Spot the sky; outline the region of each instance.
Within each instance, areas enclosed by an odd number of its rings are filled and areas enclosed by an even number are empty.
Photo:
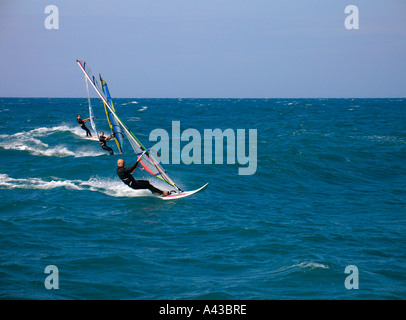
[[[76,59],[85,60],[95,74],[101,73],[108,83],[112,96],[118,98],[337,98],[406,97],[406,0],[170,0],[0,0],[0,97],[86,97],[83,75],[76,63]],[[356,5],[359,16],[359,29],[347,29],[345,8],[349,5]],[[51,14],[44,11],[49,4],[58,7],[58,29],[47,29],[45,22]]]

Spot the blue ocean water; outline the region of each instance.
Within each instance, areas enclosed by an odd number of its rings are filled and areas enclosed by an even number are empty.
[[[180,121],[181,131],[192,127],[203,135],[204,129],[245,129],[248,144],[248,129],[257,129],[257,169],[253,175],[238,175],[239,164],[201,164],[169,163],[164,166],[173,180],[186,190],[195,189],[209,181],[209,188],[195,195],[176,201],[163,201],[129,189],[116,176],[116,161],[121,156],[129,163],[136,161],[127,142],[124,155],[109,156],[95,140],[87,139],[75,120],[78,113],[86,117],[88,108],[86,99],[0,98],[0,298],[9,299],[406,299],[406,208],[406,99],[115,99],[116,111],[147,148],[157,143],[148,139],[151,131],[160,127],[171,134],[172,121]],[[50,265],[58,267],[58,289],[46,289],[44,283],[49,274],[43,271]],[[109,131],[101,103],[94,99],[94,108],[99,130]],[[358,283],[358,289],[347,289],[346,278],[351,277],[352,284]],[[346,266],[355,266],[359,273],[345,273]],[[136,177],[148,178],[143,171],[136,170]]]

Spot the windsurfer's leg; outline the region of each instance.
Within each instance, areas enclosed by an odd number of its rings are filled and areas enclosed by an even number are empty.
[[[109,151],[110,153],[110,155],[114,155],[114,153],[112,149],[113,148],[111,148],[107,146],[102,146],[103,149]]]
[[[86,137],[90,137],[88,136],[92,137],[90,130],[85,126],[81,126],[82,129],[86,131]]]
[[[147,189],[151,191],[151,192],[155,194],[161,195],[165,194],[163,193],[165,192],[157,188],[150,184],[151,183],[147,180],[135,180],[129,185],[134,189]]]

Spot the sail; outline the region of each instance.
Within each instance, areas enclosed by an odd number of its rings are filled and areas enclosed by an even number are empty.
[[[104,102],[104,106],[107,118],[111,131],[114,135],[114,139],[116,143],[120,153],[123,154],[122,148],[123,144],[123,135],[121,131],[121,128],[113,114],[109,109],[105,103]],[[99,74],[101,88],[110,105],[113,112],[115,112],[114,104],[113,104],[108,87],[107,83],[102,79],[101,74]]]
[[[95,119],[93,112],[93,111],[89,94],[88,87],[88,80],[85,75],[85,79],[87,94],[89,109],[89,120],[93,131],[98,138],[99,136],[94,119]]]
[[[125,134],[138,158],[142,157],[140,161],[141,164],[146,171],[158,178],[164,181],[170,185],[174,187],[179,191],[182,191],[172,180],[168,175],[149,150],[145,148],[128,127],[124,124],[113,110],[109,102],[102,92],[99,89],[94,80],[91,75],[90,76],[84,67],[86,63],[79,60],[77,62],[82,71],[88,79],[95,90],[117,122],[123,129]]]

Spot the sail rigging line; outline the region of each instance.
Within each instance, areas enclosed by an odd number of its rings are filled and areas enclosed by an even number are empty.
[[[170,185],[176,188],[180,192],[184,191],[178,186],[177,186],[167,174],[160,164],[156,161],[152,155],[142,144],[136,137],[120,119],[114,111],[106,98],[100,91],[89,75],[84,68],[80,60],[77,60],[77,62],[82,71],[85,75],[90,81],[92,85],[96,92],[103,101],[110,111],[114,116],[114,117],[124,130],[127,137],[137,156],[137,159],[141,159],[140,162],[145,169],[151,174],[164,181]],[[139,148],[141,152],[146,151],[144,156],[148,160],[143,161],[137,151],[135,151]],[[152,166],[158,171],[159,172],[154,172]],[[149,163],[152,165],[150,167]]]

